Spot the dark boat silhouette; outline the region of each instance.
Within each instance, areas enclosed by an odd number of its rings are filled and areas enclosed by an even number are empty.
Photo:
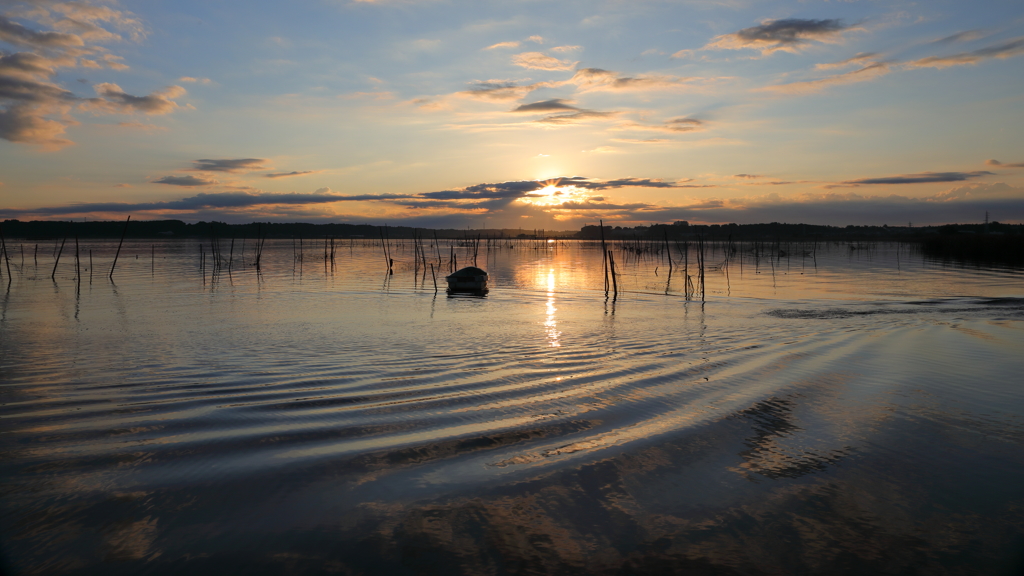
[[[485,293],[488,291],[487,284],[488,276],[486,272],[479,268],[470,266],[463,268],[447,276],[446,280],[448,283],[448,293]]]

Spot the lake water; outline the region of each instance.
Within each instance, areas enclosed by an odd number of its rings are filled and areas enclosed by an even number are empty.
[[[427,265],[443,260],[439,293],[411,242],[393,242],[394,275],[388,275],[379,242],[341,240],[326,263],[323,241],[294,246],[291,240],[268,240],[257,273],[251,241],[219,244],[231,268],[200,264],[198,241],[125,242],[112,282],[107,278],[117,243],[82,242],[79,276],[69,242],[52,279],[55,245],[8,240],[12,274],[0,278],[0,547],[5,570],[21,574],[1019,574],[1024,555],[1024,272],[932,262],[905,246],[837,243],[724,248],[706,254],[706,298],[687,298],[683,254],[674,246],[671,279],[664,253],[637,258],[617,244],[618,295],[604,293],[601,251],[593,242],[482,243],[476,262],[490,273],[490,292],[484,298],[446,297],[441,277],[453,249],[461,266],[473,264],[473,247],[426,244]],[[697,257],[691,249],[684,259],[693,276]]]

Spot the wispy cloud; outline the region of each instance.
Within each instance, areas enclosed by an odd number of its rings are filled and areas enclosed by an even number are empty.
[[[1024,54],[1024,37],[1019,37],[995,45],[967,52],[944,56],[927,57],[908,63],[909,67],[921,67],[944,68],[953,66],[973,64],[990,59],[1004,59]]]
[[[686,117],[681,117],[668,120],[656,125],[635,123],[636,122],[621,124],[617,129],[631,130],[659,131],[673,133],[681,133],[703,131],[706,127],[706,123],[698,119]]]
[[[994,174],[988,171],[973,171],[971,172],[926,172],[922,173],[850,180],[835,184],[826,185],[825,188],[846,187],[853,187],[867,185],[895,185],[929,183],[959,182]]]
[[[546,55],[540,52],[526,52],[514,56],[512,60],[513,64],[529,69],[545,70],[549,71],[570,70],[576,66],[577,62],[571,62],[567,60],[560,60],[551,56]]]
[[[564,100],[555,98],[549,100],[520,105],[511,112],[528,112],[532,113],[541,112],[576,111],[580,109],[565,102]]]
[[[24,47],[48,49],[84,46],[83,38],[75,34],[49,31],[38,32],[25,27],[3,16],[0,16],[0,41]]]
[[[457,93],[457,95],[481,100],[503,101],[520,99],[530,92],[540,87],[538,84],[518,85],[515,81],[489,80],[484,82],[478,82],[474,83],[472,88]]]
[[[269,173],[262,176],[266,178],[276,179],[297,176],[299,176],[316,173],[317,171],[308,170],[304,171],[297,171],[277,173]]]
[[[840,41],[843,33],[855,28],[844,25],[839,19],[792,19],[766,20],[759,25],[740,30],[734,33],[718,36],[706,45],[703,49],[753,49],[760,50],[764,56],[779,51],[798,52],[811,41],[833,43]]]
[[[234,173],[248,171],[265,169],[268,160],[255,158],[245,158],[241,159],[201,159],[193,161],[194,167],[190,170],[207,172],[208,171]]]
[[[689,78],[665,75],[648,75],[624,76],[612,71],[596,68],[585,68],[577,71],[567,83],[576,84],[582,92],[599,91],[645,91],[671,89],[679,88],[693,79]]]
[[[968,42],[982,38],[987,34],[982,30],[969,30],[953,34],[933,41],[932,44],[949,44],[963,42]]]
[[[1014,163],[1004,163],[994,159],[990,159],[985,162],[986,165],[1002,168],[1024,168],[1024,162]]]
[[[552,115],[536,120],[537,123],[552,125],[571,125],[594,120],[601,120],[614,118],[619,115],[619,112],[607,112],[591,110],[579,110],[579,111],[567,114]]]
[[[126,93],[117,84],[109,83],[103,83],[93,86],[100,99],[90,99],[83,104],[83,108],[94,111],[102,111],[110,113],[126,113],[139,112],[151,115],[160,115],[167,114],[178,108],[178,104],[173,100],[185,94],[185,89],[179,86],[171,86],[153,92],[146,96],[136,96]]]
[[[768,86],[760,89],[764,91],[791,94],[801,94],[816,93],[833,86],[844,85],[872,80],[888,74],[892,71],[892,67],[889,63],[879,62],[848,72],[819,79]]]
[[[184,176],[166,176],[151,182],[155,183],[189,187],[200,186],[207,186],[219,183],[215,180],[203,178],[190,175]]]
[[[504,41],[506,42],[501,42],[488,46],[482,50],[491,50],[503,48],[515,48],[519,47],[521,43],[518,41]]]
[[[866,53],[860,53],[854,56],[838,62],[832,63],[820,63],[815,66],[818,69],[825,69],[823,70],[845,68],[854,65],[862,65],[868,62],[873,62],[877,61],[878,54],[873,52]]]

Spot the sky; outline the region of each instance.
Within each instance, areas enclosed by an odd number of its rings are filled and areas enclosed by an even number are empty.
[[[587,224],[630,226],[686,220],[692,223],[791,223],[898,226],[992,221],[1024,223],[1024,4],[1019,0],[948,1],[560,0],[315,0],[292,2],[0,0],[0,219],[167,219],[231,222],[341,222],[453,228],[577,229]]]

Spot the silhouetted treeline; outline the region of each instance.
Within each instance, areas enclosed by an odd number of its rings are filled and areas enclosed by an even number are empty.
[[[670,239],[687,239],[699,235],[710,240],[761,241],[865,240],[918,241],[941,234],[948,235],[961,235],[980,234],[1021,236],[1024,232],[1024,225],[1002,224],[997,222],[981,224],[906,227],[874,226],[838,226],[780,223],[703,225],[678,222],[674,224],[660,224],[632,227],[604,226],[605,239],[616,240],[643,239],[658,240],[666,236]],[[597,240],[601,238],[601,226],[583,226],[575,238]]]
[[[1022,226],[1014,226],[994,223],[986,225],[950,225],[939,227],[938,232],[923,239],[921,246],[925,254],[937,258],[956,261],[978,263],[997,263],[1015,266],[1024,266],[1024,236],[1021,232]]]

